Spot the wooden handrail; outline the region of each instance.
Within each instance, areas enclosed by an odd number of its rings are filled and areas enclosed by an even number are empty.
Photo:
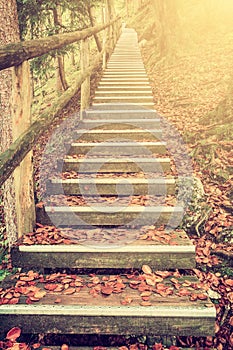
[[[105,24],[92,27],[79,31],[54,35],[50,36],[49,37],[9,44],[0,47],[0,70],[19,65],[23,62],[30,59],[41,56],[53,50],[59,49],[67,45],[78,41],[83,40],[101,31],[110,26],[114,23],[120,19],[120,17],[118,17]]]
[[[76,83],[74,84],[60,96],[56,100],[51,107],[46,109],[31,125],[20,137],[13,142],[7,150],[0,155],[0,188],[32,148],[43,133],[49,128],[53,121],[55,117],[67,104],[70,100],[76,93],[83,83],[87,77],[91,75],[93,70],[99,66],[102,62],[103,49],[98,55],[96,59],[93,64],[86,68],[84,73],[79,74]]]

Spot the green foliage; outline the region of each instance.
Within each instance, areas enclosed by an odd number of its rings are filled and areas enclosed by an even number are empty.
[[[80,0],[82,1],[74,0],[48,0],[44,1],[40,0],[17,0],[17,6],[20,32],[21,40],[27,40],[50,36],[60,32],[70,32],[76,30],[80,30],[90,26],[90,21],[88,11],[89,6],[98,6],[101,1],[99,0]],[[58,51],[54,51],[48,54],[31,61],[31,68],[33,77],[38,81],[39,80],[43,84],[54,71],[54,64],[53,59],[57,54],[64,55],[75,50],[73,44]],[[54,10],[59,8],[62,18],[62,23],[54,25]]]

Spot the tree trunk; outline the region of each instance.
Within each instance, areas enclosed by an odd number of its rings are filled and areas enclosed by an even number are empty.
[[[1,143],[0,150],[2,152],[9,148],[10,144],[30,125],[31,117],[31,96],[30,73],[28,62],[24,62],[24,64],[15,68],[10,68],[0,72],[1,107],[0,110],[1,115],[0,136]],[[35,216],[34,207],[33,186],[32,155],[30,152],[22,163],[5,183],[3,187],[3,196],[5,221],[9,245],[10,245],[20,236],[27,231],[31,231],[33,227]],[[20,41],[17,13],[15,0],[0,0],[0,12],[2,16],[2,22],[0,34],[0,44],[5,45],[9,43]]]
[[[175,54],[175,46],[179,40],[178,35],[178,31],[179,23],[177,9],[178,4],[177,0],[153,0],[153,7],[156,20],[156,23],[159,35],[159,44],[158,42],[160,52],[160,56],[163,57],[170,54],[173,55]]]
[[[65,75],[64,60],[64,56],[60,54],[57,57],[57,90],[59,91],[64,90],[64,91],[68,89],[68,86]],[[60,30],[59,29],[62,24],[62,20],[60,8],[58,5],[57,7],[53,9],[54,23],[54,24],[56,28],[56,33],[58,34]]]

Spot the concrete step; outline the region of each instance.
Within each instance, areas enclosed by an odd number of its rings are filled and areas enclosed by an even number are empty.
[[[107,87],[111,88],[111,86],[113,86],[117,85],[119,87],[123,88],[125,86],[131,86],[129,87],[138,86],[146,86],[150,87],[150,84],[148,80],[139,82],[141,81],[134,80],[136,81],[129,81],[131,82],[125,81],[117,82],[113,83],[109,81],[100,81],[99,86],[99,88],[103,86],[107,86]]]
[[[144,104],[153,106],[154,104],[152,95],[149,96],[144,94],[144,95],[135,96],[133,95],[127,95],[126,93],[126,96],[102,96],[96,95],[93,100],[93,105],[95,105],[97,103],[106,103],[121,102],[132,103],[136,103],[140,105],[144,105]]]
[[[145,68],[143,67],[132,67],[132,65],[129,67],[124,67],[123,65],[119,67],[120,66],[116,66],[112,65],[111,66],[106,68],[105,71],[106,72],[118,72],[118,73],[122,71],[125,72],[145,72]]]
[[[53,224],[57,227],[68,227],[111,226],[122,226],[120,227],[135,226],[154,225],[157,227],[168,224],[174,216],[177,221],[181,220],[184,213],[182,207],[162,206],[140,206],[134,205],[130,206],[124,205],[119,206],[101,205],[94,204],[91,206],[45,206],[45,211],[49,218],[41,219],[44,224],[48,225]]]
[[[102,92],[114,93],[114,92],[118,93],[119,92],[123,92],[127,93],[129,91],[136,92],[140,92],[142,91],[146,93],[151,93],[151,89],[150,85],[143,84],[139,85],[140,84],[136,85],[100,85],[97,89],[95,93],[96,95]]]
[[[137,73],[131,72],[133,73],[126,72],[122,72],[119,74],[117,73],[115,74],[111,72],[107,73],[104,73],[102,80],[107,79],[114,78],[114,79],[116,78],[120,80],[123,78],[124,79],[129,79],[129,80],[133,78],[136,79],[143,79],[143,78],[148,80],[148,78],[145,72]]]
[[[46,185],[47,193],[50,195],[58,194],[75,195],[92,195],[97,191],[99,195],[118,195],[120,194],[126,196],[133,194],[134,195],[146,195],[150,193],[157,196],[174,195],[176,190],[176,180],[173,178],[142,178],[128,177],[126,178],[97,178],[75,179],[68,179],[64,180],[60,179],[55,179],[48,181]]]
[[[81,124],[80,126],[84,129],[91,129],[95,128],[106,129],[118,130],[125,129],[134,129],[139,128],[142,130],[148,131],[156,129],[160,129],[160,118],[152,119],[147,118],[143,119],[136,119],[132,118],[124,119],[125,118],[119,119],[121,118],[113,119],[95,119],[95,114],[93,114],[93,119],[83,119],[85,120],[79,124]],[[105,118],[107,118],[107,115],[105,115]]]
[[[149,131],[137,129],[107,130],[102,130],[98,129],[90,130],[81,129],[76,133],[77,141],[84,140],[88,142],[89,142],[93,141],[98,142],[108,141],[113,140],[113,141],[117,139],[139,141],[143,140],[146,141],[150,141],[161,140],[162,138],[162,130],[158,129]]]
[[[139,233],[139,229],[135,230],[129,229],[125,230],[116,228],[97,228],[90,228],[87,236],[87,229],[82,229],[74,230],[64,235],[65,239],[69,239],[74,243],[53,245],[49,244],[40,244],[28,245],[20,244],[13,247],[11,251],[12,257],[12,263],[14,267],[31,269],[34,268],[40,269],[45,267],[50,268],[80,268],[92,269],[97,267],[104,269],[140,269],[144,265],[149,265],[152,269],[163,270],[176,268],[187,269],[191,269],[195,267],[195,248],[185,232],[181,230],[160,232],[161,238],[155,235],[154,238],[157,237],[157,241],[146,241],[138,237]],[[101,247],[101,238],[106,240],[106,236],[113,240],[106,243],[105,247]],[[163,240],[163,234],[167,239],[167,241]],[[167,237],[171,237],[170,242]],[[86,237],[86,242],[83,238]]]
[[[148,97],[154,98],[150,89],[146,90],[132,91],[132,87],[131,90],[120,90],[122,91],[116,90],[111,91],[105,90],[97,90],[95,94],[95,98],[110,97],[119,97],[119,96],[124,98],[125,97],[134,97],[136,96],[144,98],[145,97],[150,98]]]
[[[129,70],[124,71],[116,72],[112,70],[106,70],[103,75],[103,79],[105,77],[109,77],[111,76],[116,77],[114,76],[121,77],[144,77],[148,79],[146,72],[144,70],[136,71],[136,73],[134,69],[134,71],[127,71]]]
[[[118,140],[118,142],[109,141],[105,142],[73,142],[67,150],[69,155],[85,155],[88,153],[93,156],[95,155],[104,156],[106,155],[111,156],[136,156],[145,155],[149,156],[149,155],[154,153],[159,154],[165,154],[167,151],[165,142],[156,141],[154,142],[138,142],[122,141]]]
[[[216,315],[215,307],[211,303],[203,289],[196,290],[189,286],[189,296],[179,296],[179,291],[175,290],[174,285],[168,277],[164,279],[155,274],[155,279],[162,281],[163,289],[158,289],[161,284],[155,283],[154,289],[149,283],[153,283],[153,274],[151,279],[142,274],[138,275],[128,275],[128,278],[123,275],[113,276],[114,275],[94,276],[53,274],[34,278],[34,291],[28,295],[20,293],[20,303],[14,305],[8,304],[0,306],[0,314],[1,320],[0,329],[2,333],[16,326],[20,328],[22,332],[28,334],[32,333],[37,334],[49,333],[64,334],[72,334],[145,335],[158,334],[162,335],[195,336],[206,336],[214,335],[214,327]],[[18,289],[23,291],[22,282],[25,291],[30,289],[30,283],[24,280],[33,276],[39,276],[35,271],[31,271],[30,275],[26,274],[11,280],[11,285],[18,283]],[[182,288],[182,283],[186,284],[188,279],[193,287],[199,283],[197,279],[190,276],[183,278],[177,278],[177,282]],[[32,302],[36,286],[45,295]],[[190,301],[190,295],[205,296],[205,300]],[[142,291],[149,291],[149,302],[145,303]],[[59,292],[50,291],[46,288],[54,286]]]
[[[131,83],[147,83],[149,84],[148,78],[144,77],[137,77],[139,78],[133,77],[115,77],[111,76],[113,77],[103,77],[101,81],[102,84],[109,83],[113,84],[120,83],[124,83],[124,82],[131,85]]]
[[[162,173],[170,171],[170,158],[133,158],[131,157],[127,158],[120,157],[122,158],[97,157],[99,158],[88,158],[78,159],[72,158],[64,159],[63,167],[63,171],[74,171],[82,173],[96,173],[100,172],[107,173],[114,173],[112,172],[121,173],[137,173],[141,171],[147,172]]]

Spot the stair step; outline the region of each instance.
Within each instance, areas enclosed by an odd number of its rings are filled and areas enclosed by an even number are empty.
[[[139,92],[143,91],[143,92],[147,91],[150,93],[151,93],[151,89],[150,85],[137,85],[133,86],[129,85],[122,86],[116,85],[106,86],[102,85],[97,88],[96,93],[99,93],[103,91],[111,93],[114,92],[131,91],[136,92],[134,91],[139,91]]]
[[[93,100],[94,101],[93,104],[94,105],[97,103],[106,103],[121,102],[123,101],[127,103],[133,103],[141,105],[145,105],[144,104],[153,106],[154,104],[152,95],[149,96],[144,94],[144,97],[143,95],[137,96],[125,95],[127,96],[95,96]]]
[[[132,79],[133,80],[135,79],[148,80],[148,78],[146,74],[144,73],[131,73],[133,74],[127,73],[115,74],[111,73],[107,74],[107,73],[102,77],[102,81],[111,79],[115,79],[120,80],[125,79],[129,81]]]
[[[109,76],[118,77],[144,77],[148,79],[148,77],[145,71],[146,70],[140,71],[136,71],[138,72],[132,71],[128,71],[130,70],[125,71],[115,72],[111,70],[110,71],[106,70],[105,71],[103,77],[111,77]]]
[[[145,264],[149,265],[151,268],[159,270],[175,269],[191,269],[195,267],[195,248],[184,231],[178,231],[166,232],[166,239],[163,244],[163,232],[158,231],[158,236],[153,237],[158,241],[148,241],[137,238],[139,234],[139,230],[121,230],[109,229],[88,229],[88,236],[85,229],[76,230],[73,238],[74,244],[58,244],[54,245],[48,244],[21,245],[13,247],[11,253],[13,266],[25,268],[68,268],[105,269],[139,269]],[[67,238],[72,240],[72,232],[67,234]],[[171,237],[170,242],[167,237]]]
[[[126,82],[127,84],[131,84],[132,82],[136,82],[137,84],[143,82],[149,82],[148,79],[149,78],[141,77],[125,77],[127,76],[117,77],[111,76],[109,77],[103,77],[101,81],[102,81],[102,83],[110,82],[111,84],[113,83],[117,83]]]
[[[120,99],[121,101],[125,99],[125,98],[129,99],[137,97],[141,99],[149,99],[153,100],[153,98],[151,90],[142,90],[142,89],[138,91],[128,90],[120,91],[116,89],[117,90],[110,91],[106,89],[104,92],[103,90],[99,91],[97,90],[95,94],[95,99],[100,99],[104,97],[116,99],[116,97],[120,97]]]
[[[154,290],[148,283],[142,281],[143,275],[130,277],[108,275],[104,278],[96,276],[100,280],[100,284],[88,276],[62,276],[57,275],[40,277],[43,282],[37,283],[41,291],[45,291],[46,295],[36,302],[29,304],[25,300],[31,300],[26,296],[21,298],[20,304],[12,305],[8,304],[0,306],[0,314],[1,320],[0,331],[3,332],[16,326],[20,328],[23,333],[85,334],[136,335],[161,334],[159,335],[200,336],[214,335],[214,328],[216,313],[215,308],[208,298],[204,300],[190,301],[188,296],[179,296],[172,282],[167,278],[163,280],[157,275],[157,280],[162,280],[164,287],[163,291],[170,291],[171,295],[164,294],[158,289],[159,284],[155,283]],[[199,282],[194,278],[186,276],[185,280],[177,278],[178,283],[182,286],[183,281],[190,280],[191,285],[189,289],[189,294],[206,295],[204,289],[195,290],[192,286]],[[137,288],[142,288],[148,290],[152,290],[149,303],[144,301],[144,307],[141,293]],[[60,286],[60,292],[53,292],[43,288],[48,284]],[[67,279],[73,281],[73,286],[66,289],[63,280]],[[24,281],[24,287],[31,286]]]
[[[145,195],[149,193],[153,193],[155,195],[171,195],[175,193],[176,187],[176,182],[174,178],[157,178],[153,179],[135,178],[131,178],[129,177],[125,179],[100,178],[88,179],[68,179],[64,180],[60,179],[56,179],[50,180],[47,184],[47,193],[52,194],[60,194],[64,193],[67,195],[78,195],[82,194],[86,195],[95,193],[94,189],[95,191],[96,189],[99,195],[116,195],[120,193],[127,195],[129,191],[135,195]]]
[[[179,223],[183,215],[183,207],[159,206],[139,206],[135,205],[129,206],[125,205],[119,206],[94,205],[93,203],[92,207],[88,206],[63,206],[59,207],[49,206],[49,205],[44,208],[50,219],[46,222],[46,216],[43,222],[45,224],[54,224],[58,227],[69,227],[74,226],[78,227],[93,226],[111,226],[134,225],[140,226],[154,224],[158,227],[171,221],[174,216]]]
[[[130,72],[128,73],[133,73],[142,72],[146,73],[145,68],[141,67],[124,67],[123,65],[119,67],[117,66],[112,65],[108,67],[105,70],[106,74],[107,73],[111,72],[115,74],[116,73],[124,72],[125,73]]]
[[[150,153],[165,154],[167,151],[165,142],[134,142],[122,141],[118,140],[118,142],[114,142],[110,141],[106,142],[73,142],[68,150],[69,155],[76,155],[76,154],[80,155],[87,154],[89,151],[91,155],[99,155],[101,156],[106,155],[110,155],[114,156],[123,155],[137,156],[144,155],[149,155]]]
[[[76,136],[78,140],[93,141],[99,141],[99,142],[117,139],[130,140],[139,141],[144,140],[149,141],[153,141],[158,140],[162,138],[162,130],[158,129],[149,131],[137,129],[109,130],[103,130],[97,129],[91,130],[79,129],[77,133],[76,132]],[[109,115],[105,115],[106,118]]]
[[[94,115],[92,120],[84,119],[85,120],[81,123],[81,127],[85,129],[92,129],[97,127],[101,128],[114,130],[125,129],[130,129],[141,128],[142,130],[149,131],[155,129],[160,129],[160,120],[159,118],[151,119],[148,118],[142,119],[137,118],[138,116],[136,111],[135,120],[133,114],[130,117],[133,119],[119,119],[121,118],[115,119],[94,119]],[[105,118],[107,117],[105,114]]]
[[[149,81],[147,80],[145,80],[142,82],[136,80],[132,81],[132,79],[129,83],[129,81],[115,81],[114,83],[109,81],[100,81],[99,86],[99,88],[105,86],[109,88],[111,88],[111,86],[113,86],[117,84],[117,86],[122,88],[128,85],[133,86],[131,87],[139,85],[140,86],[146,86],[150,87]]]
[[[121,173],[136,173],[142,171],[147,172],[162,173],[170,171],[170,158],[131,158],[133,157],[125,158],[115,158],[99,157],[97,158],[70,159],[65,159],[63,165],[63,171],[74,171],[82,173],[97,173],[101,172],[106,173],[110,173],[114,172]]]

